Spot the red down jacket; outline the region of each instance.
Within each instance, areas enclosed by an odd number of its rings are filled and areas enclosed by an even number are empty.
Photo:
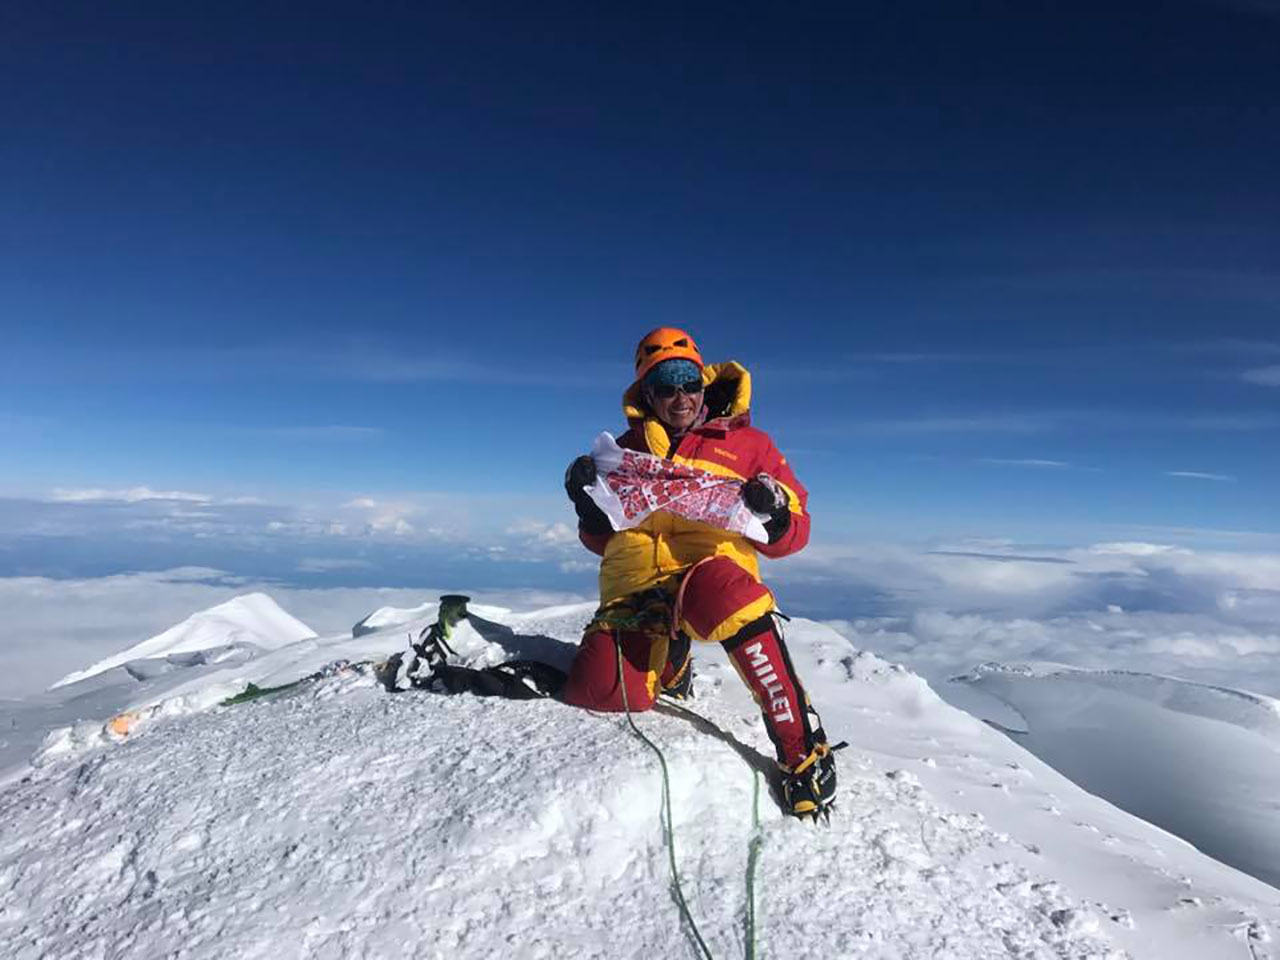
[[[789,528],[775,544],[765,544],[663,511],[657,511],[636,527],[599,536],[580,531],[580,539],[589,549],[602,556],[599,583],[602,604],[654,586],[709,556],[725,556],[759,580],[758,553],[775,559],[801,550],[809,542],[810,520],[807,510],[807,493],[765,432],[750,426],[751,379],[748,371],[735,361],[707,366],[703,368],[707,412],[705,421],[685,434],[674,451],[665,427],[644,405],[638,384],[628,389],[622,401],[629,428],[617,441],[624,448],[670,458],[675,462],[744,481],[762,472],[771,475],[788,493],[792,515]]]

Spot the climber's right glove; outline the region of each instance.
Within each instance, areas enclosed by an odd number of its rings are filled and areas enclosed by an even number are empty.
[[[574,505],[582,531],[596,535],[612,533],[614,528],[608,518],[585,491],[585,487],[591,486],[597,481],[598,475],[594,460],[586,454],[575,459],[566,470],[565,479],[565,491]]]

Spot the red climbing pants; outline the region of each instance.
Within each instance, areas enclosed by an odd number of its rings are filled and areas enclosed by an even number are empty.
[[[689,667],[689,640],[720,643],[757,700],[780,763],[793,768],[812,750],[807,698],[793,668],[772,612],[776,608],[771,592],[727,557],[715,557],[694,566],[685,576],[682,586],[645,591],[602,608],[588,627],[559,698],[567,703],[599,711],[649,710],[659,693],[678,684]],[[671,629],[672,616],[678,616],[678,632]]]

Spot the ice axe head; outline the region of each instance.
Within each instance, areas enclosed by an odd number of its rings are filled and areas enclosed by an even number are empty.
[[[443,595],[439,600],[438,622],[451,627],[467,616],[467,605],[470,599],[467,595]]]

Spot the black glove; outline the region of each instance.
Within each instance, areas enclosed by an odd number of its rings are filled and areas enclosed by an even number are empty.
[[[565,479],[565,487],[571,499],[576,499],[576,494],[585,487],[593,485],[598,477],[597,470],[593,458],[587,454],[575,459],[566,470]]]
[[[597,471],[593,460],[590,456],[584,455],[575,459],[566,470],[565,479],[565,489],[574,506],[579,519],[581,529],[586,533],[599,535],[613,532],[613,527],[608,518],[583,489],[592,485],[597,481]]]
[[[768,474],[762,473],[744,483],[742,490],[742,499],[753,512],[770,517],[764,524],[770,545],[776,542],[788,531],[791,521],[791,514],[789,497],[784,489]]]

